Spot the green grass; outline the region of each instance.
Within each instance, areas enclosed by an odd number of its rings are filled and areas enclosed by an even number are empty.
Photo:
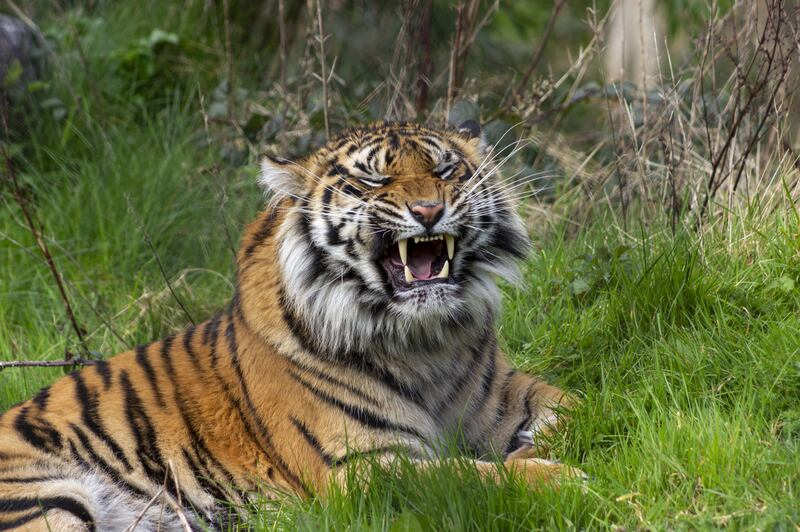
[[[656,221],[630,235],[606,217],[575,233],[559,226],[536,230],[536,250],[525,265],[522,285],[506,288],[500,329],[504,348],[516,364],[584,397],[566,431],[554,438],[553,455],[590,473],[589,484],[535,492],[511,479],[499,486],[480,482],[457,462],[423,474],[401,463],[393,473],[375,472],[327,500],[268,502],[253,510],[258,528],[387,530],[454,529],[525,530],[536,528],[704,529],[718,527],[790,530],[800,527],[800,224],[796,212],[758,213],[731,215],[733,228],[671,233]],[[214,129],[209,148],[196,91],[223,69],[214,53],[198,53],[157,103],[144,98],[113,65],[114,50],[124,50],[163,21],[182,36],[195,30],[187,16],[156,9],[132,11],[124,3],[103,12],[81,32],[96,87],[64,36],[60,70],[48,96],[60,96],[69,113],[54,120],[44,111],[30,110],[29,135],[18,135],[17,168],[34,205],[92,350],[109,355],[183,328],[190,321],[171,297],[145,234],[150,238],[169,279],[195,319],[204,319],[228,301],[235,272],[231,247],[261,202],[253,160],[238,169],[220,164]],[[51,277],[7,188],[0,188],[5,207],[0,210],[0,359],[57,359],[78,347]],[[27,397],[64,373],[57,369],[14,369],[0,372],[0,411]],[[72,101],[76,93],[89,105]]]

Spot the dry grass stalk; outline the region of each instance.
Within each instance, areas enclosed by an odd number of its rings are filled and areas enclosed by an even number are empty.
[[[322,84],[323,96],[323,109],[326,140],[330,140],[330,131],[328,103],[328,86],[329,78],[326,74],[325,53],[325,42],[328,38],[324,34],[322,14],[320,0],[317,0],[316,5],[317,28],[318,32],[316,39],[319,47],[319,59],[321,74],[319,78]]]
[[[129,198],[125,197],[128,204],[129,212],[136,222],[142,235],[156,262],[162,277],[172,297],[176,302],[192,325],[196,325],[196,322],[184,304],[175,291],[158,253],[154,246],[143,221],[133,207],[133,205]]]
[[[86,356],[90,353],[84,337],[83,329],[79,326],[72,306],[64,285],[63,278],[54,260],[47,244],[43,236],[43,225],[36,223],[29,208],[27,199],[18,180],[11,156],[4,141],[2,146],[7,178],[11,186],[14,199],[20,208],[29,230],[45,260],[50,270],[56,284],[67,315],[72,327],[78,338],[81,350]],[[3,130],[5,138],[9,138],[8,113],[8,100],[4,97],[2,104],[2,114]],[[73,358],[71,353],[67,352],[65,359]]]

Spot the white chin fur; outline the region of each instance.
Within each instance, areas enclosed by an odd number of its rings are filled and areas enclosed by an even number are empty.
[[[306,284],[298,280],[308,278],[307,271],[312,267],[308,245],[289,222],[280,231],[279,259],[284,278],[295,280],[283,284],[297,314],[303,317],[319,345],[324,345],[334,352],[360,351],[369,352],[377,348],[387,353],[401,356],[434,348],[447,349],[479,332],[453,326],[453,318],[457,317],[466,326],[479,327],[493,319],[499,306],[500,295],[492,274],[487,273],[458,287],[441,284],[406,292],[394,300],[386,303],[384,312],[374,312],[366,303],[367,296],[360,292],[355,282],[321,276]]]

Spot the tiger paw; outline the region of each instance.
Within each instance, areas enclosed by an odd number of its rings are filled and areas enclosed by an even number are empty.
[[[539,458],[528,458],[521,460],[517,460],[510,463],[506,462],[507,469],[513,474],[522,476],[526,482],[532,485],[544,485],[559,486],[564,479],[571,480],[580,480],[585,481],[589,478],[582,470],[568,465]]]
[[[537,456],[537,449],[531,446],[524,446],[510,454],[504,463],[506,469],[513,474],[520,475],[531,485],[549,485],[558,486],[562,480],[566,479],[587,481],[589,477],[580,469],[561,463],[543,459]]]
[[[550,437],[561,430],[566,424],[569,418],[570,411],[580,404],[580,400],[570,395],[564,395],[554,408],[543,407],[539,413],[533,420],[527,430],[520,430],[516,435],[517,442],[521,445],[530,447],[536,452],[535,457],[546,457],[550,451]]]

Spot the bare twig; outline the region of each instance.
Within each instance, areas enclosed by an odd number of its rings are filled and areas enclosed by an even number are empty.
[[[287,46],[285,22],[285,0],[278,0],[279,28],[279,43],[280,65],[280,78],[281,86],[285,91],[287,84]]]
[[[172,460],[168,460],[168,469],[173,479],[175,488],[175,492],[177,496],[177,504],[174,509],[185,531],[186,532],[192,532],[192,528],[190,525],[183,509],[183,504],[181,498],[181,493],[179,480],[176,474]]]
[[[448,80],[444,121],[447,120],[453,101],[463,82],[464,65],[473,36],[478,8],[480,4],[479,0],[468,0],[466,5],[463,0],[459,0],[456,6],[456,26],[448,64]]]
[[[155,259],[162,277],[166,284],[169,291],[173,298],[178,304],[189,321],[196,326],[196,322],[182,301],[178,296],[174,290],[164,267],[147,231],[143,221],[134,210],[129,198],[127,196],[126,199],[130,213],[136,220],[144,239]]]
[[[234,77],[232,53],[232,44],[230,19],[229,0],[223,0],[223,14],[225,45],[225,50],[226,68],[228,81],[227,106],[227,113],[229,120],[234,117],[235,98],[234,91]]]
[[[125,528],[124,532],[132,532],[136,530],[136,528],[144,517],[146,513],[150,510],[159,498],[164,494],[166,488],[161,487],[151,499],[147,502],[138,515],[134,521],[126,528]]]
[[[16,175],[12,160],[5,143],[3,143],[3,153],[8,181],[12,186],[13,195],[22,212],[28,227],[46,261],[57,286],[64,307],[73,329],[78,337],[82,352],[88,356],[89,350],[86,344],[82,328],[78,324],[71,304],[64,285],[62,276],[56,265],[45,240],[42,236],[42,226],[37,226],[28,207],[28,201],[25,197]],[[7,139],[9,135],[8,118],[8,103],[4,96],[2,108],[2,117],[4,134]],[[68,353],[67,358],[72,357]]]
[[[546,27],[533,54],[525,73],[519,83],[516,92],[517,96],[523,94],[531,76],[541,61],[545,48],[560,12],[566,3],[566,0],[556,0]]]
[[[33,367],[55,367],[96,365],[100,360],[95,360],[83,358],[73,358],[75,357],[63,360],[45,361],[17,360],[5,361],[0,361],[0,371],[10,368]]]
[[[418,115],[423,113],[427,106],[428,95],[430,86],[430,76],[432,68],[431,55],[431,34],[432,12],[432,0],[423,0],[423,4],[421,10],[421,16],[417,26],[418,30],[415,35],[417,43],[422,50],[418,65],[416,86],[417,84],[416,106]]]
[[[325,50],[324,43],[327,38],[324,34],[321,6],[320,0],[317,0],[316,5],[317,24],[318,34],[317,39],[319,46],[319,59],[321,71],[321,79],[323,94],[323,105],[324,121],[326,140],[330,140],[330,132],[328,108],[328,78],[325,69]]]
[[[525,73],[517,86],[516,90],[510,90],[497,109],[486,121],[493,120],[507,111],[515,101],[523,97],[527,91],[526,90],[531,77],[541,61],[544,54],[544,50],[549,40],[559,14],[566,3],[566,0],[556,0],[544,31],[534,51]],[[596,34],[589,46],[592,46],[597,38]]]

